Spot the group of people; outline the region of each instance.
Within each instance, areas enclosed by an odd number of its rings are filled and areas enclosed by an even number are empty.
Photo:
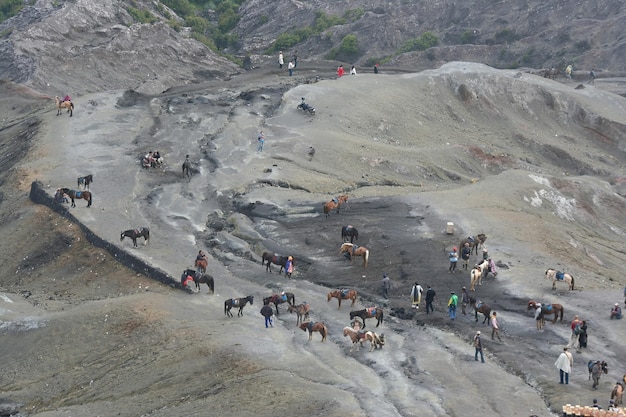
[[[293,71],[297,66],[297,60],[298,58],[297,51],[298,50],[294,51],[293,58],[288,63],[287,68],[289,72],[289,76],[293,76]],[[283,52],[279,50],[278,60],[279,68],[283,70],[284,62],[285,62]]]
[[[150,167],[154,168],[163,164],[163,159],[159,151],[149,151],[144,157],[142,161],[142,165],[149,168]]]

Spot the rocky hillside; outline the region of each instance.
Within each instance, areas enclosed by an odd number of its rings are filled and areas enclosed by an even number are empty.
[[[302,62],[330,60],[324,67],[332,68],[338,61],[363,67],[378,62],[383,65],[415,69],[436,68],[446,62],[459,60],[479,62],[500,68],[530,67],[534,68],[574,66],[575,71],[586,75],[591,68],[609,73],[625,71],[626,43],[622,36],[626,13],[621,0],[601,0],[594,2],[487,1],[481,0],[431,2],[353,0],[347,1],[245,1],[237,12],[236,24],[225,35],[230,41],[216,52],[206,47],[213,35],[208,28],[198,35],[197,28],[185,27],[195,20],[177,14],[165,5],[173,2],[77,0],[73,1],[40,0],[23,8],[18,15],[0,24],[0,78],[29,85],[51,95],[66,92],[76,94],[117,89],[131,89],[148,93],[159,93],[173,86],[227,78],[241,71],[245,63],[260,66],[273,62],[278,49],[284,49],[288,59],[296,50]],[[196,10],[200,24],[218,25],[218,17],[210,10]]]

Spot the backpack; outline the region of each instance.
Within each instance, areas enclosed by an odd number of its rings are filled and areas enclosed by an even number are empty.
[[[582,329],[580,328],[580,324],[577,324],[574,329],[574,333],[575,335],[579,335],[583,333]]]

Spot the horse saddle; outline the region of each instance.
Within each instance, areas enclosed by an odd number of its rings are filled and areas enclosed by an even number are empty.
[[[557,271],[555,276],[556,276],[557,281],[558,280],[563,280],[564,278],[564,274],[565,276],[564,272],[560,271]]]
[[[231,304],[234,306],[239,306],[239,300],[235,298],[234,298],[232,299],[231,300]]]
[[[349,292],[349,290],[347,289],[344,289],[340,290],[340,295],[343,297],[347,297]]]
[[[138,235],[142,233],[142,229],[140,228],[138,229],[134,229],[134,234],[137,235]]]
[[[282,294],[280,297],[281,300],[283,301],[287,301],[287,296],[286,294]]]
[[[480,308],[483,304],[482,301],[478,300],[480,301],[477,301],[476,306],[476,308]]]
[[[543,308],[548,312],[552,311],[553,307],[550,303],[549,305],[545,305]]]
[[[336,197],[331,200],[336,204],[338,204],[338,198]]]
[[[83,193],[84,192],[79,191],[75,191],[75,196],[76,198],[80,198]]]

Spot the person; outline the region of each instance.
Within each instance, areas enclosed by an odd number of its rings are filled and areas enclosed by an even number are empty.
[[[590,79],[588,83],[593,85],[594,84],[595,84],[596,75],[594,71],[592,69],[589,74]]]
[[[390,279],[386,273],[384,273],[382,283],[382,289],[384,298],[387,299],[388,297],[389,290],[391,289],[391,283]]]
[[[153,160],[154,158],[155,163],[160,165],[163,163],[163,159],[161,156],[159,151],[154,151],[153,156]]]
[[[279,51],[278,62],[280,70],[281,69],[283,68],[284,62],[283,52],[281,51]]]
[[[579,347],[582,348],[587,348],[587,337],[588,339],[587,330],[587,321],[583,320],[580,327],[581,332],[579,336]]]
[[[603,371],[601,361],[597,361],[592,365],[591,374],[593,381],[592,389],[597,389],[598,384],[599,386],[599,381]]]
[[[345,73],[343,66],[344,65],[340,65],[337,70],[337,74],[338,78],[341,78]]]
[[[489,259],[488,250],[487,248],[483,248],[483,261],[487,260]]]
[[[201,250],[200,249],[196,257],[196,261],[203,260],[207,260],[207,257],[205,253]]]
[[[609,403],[607,410],[610,411],[619,411],[619,408],[615,406],[615,400],[610,398]]]
[[[622,317],[622,313],[619,303],[615,303],[610,313],[610,319],[621,319]]]
[[[426,314],[429,314],[429,311],[434,312],[433,303],[434,299],[436,295],[435,291],[429,286],[427,286],[426,297],[425,295],[426,307]]]
[[[268,302],[264,304],[265,305],[261,308],[260,313],[263,315],[265,319],[265,326],[267,329],[269,325],[269,327],[273,327],[272,317],[273,315],[273,310],[269,304],[269,302]]]
[[[494,336],[497,336],[499,341],[501,342],[502,341],[498,331],[500,331],[497,320],[497,313],[494,311],[491,316],[491,322],[492,330],[491,339],[495,341]]]
[[[297,67],[297,61],[298,57],[297,53],[298,54],[297,50],[295,50],[293,56],[293,60],[294,68]]]
[[[378,63],[374,65],[374,73],[377,74],[379,73],[379,65]]]
[[[571,332],[570,339],[568,343],[567,347],[577,349],[579,348],[579,336],[581,332],[580,327],[582,322],[576,314],[571,323]]]
[[[293,261],[293,257],[292,256],[288,256],[288,258],[285,264],[285,268],[286,274],[290,278],[292,274],[294,269]]]
[[[569,374],[571,371],[573,364],[573,358],[567,347],[565,347],[555,363],[555,365],[559,370],[560,380],[560,384],[563,384],[565,379],[565,384],[569,384]]]
[[[143,162],[143,166],[146,167],[152,167],[153,163],[154,163],[153,152],[154,151],[149,151],[144,157]]]
[[[537,323],[537,330],[542,329],[544,317],[542,315],[542,307],[541,303],[537,302],[535,308],[535,310],[534,317]]]
[[[411,294],[412,308],[419,309],[419,305],[421,301],[423,290],[423,288],[418,284],[420,283],[415,282],[414,286],[412,287]]]
[[[258,141],[258,145],[257,152],[262,152],[265,140],[265,136],[263,131],[260,131],[260,132],[257,139]]]
[[[468,242],[466,242],[461,250],[461,257],[463,261],[463,262],[462,266],[464,270],[468,270],[468,262],[470,258],[471,253],[471,249]]]
[[[475,361],[478,361],[478,355],[480,354],[482,364],[483,363],[485,363],[483,354],[483,350],[481,336],[481,332],[477,331],[475,336],[474,337],[473,343],[475,348]]]
[[[461,299],[462,303],[462,314],[465,315],[466,315],[466,307],[469,303],[469,295],[465,286],[463,286],[462,289],[462,295]]]
[[[357,75],[357,73],[354,64],[351,68],[350,73],[352,75]]]
[[[452,291],[447,305],[448,307],[449,316],[451,320],[455,320],[456,316],[456,310],[458,302],[458,296],[456,295],[454,291]]]
[[[58,188],[55,193],[54,200],[58,203],[68,203],[69,201],[69,197],[65,192],[64,194],[61,188]]]
[[[591,408],[592,407],[598,409],[602,409],[602,407],[598,404],[598,400],[597,399],[593,399],[592,404]]]
[[[290,61],[288,64],[289,77],[290,76],[294,75],[293,74],[293,69],[295,68],[295,64],[294,66],[293,61]]]
[[[63,98],[63,102],[69,101],[70,102],[72,101],[70,96],[66,94]]]
[[[449,269],[449,273],[451,273],[455,272],[457,263],[458,261],[458,251],[456,247],[453,247],[451,252],[449,254],[449,258],[450,264]]]

